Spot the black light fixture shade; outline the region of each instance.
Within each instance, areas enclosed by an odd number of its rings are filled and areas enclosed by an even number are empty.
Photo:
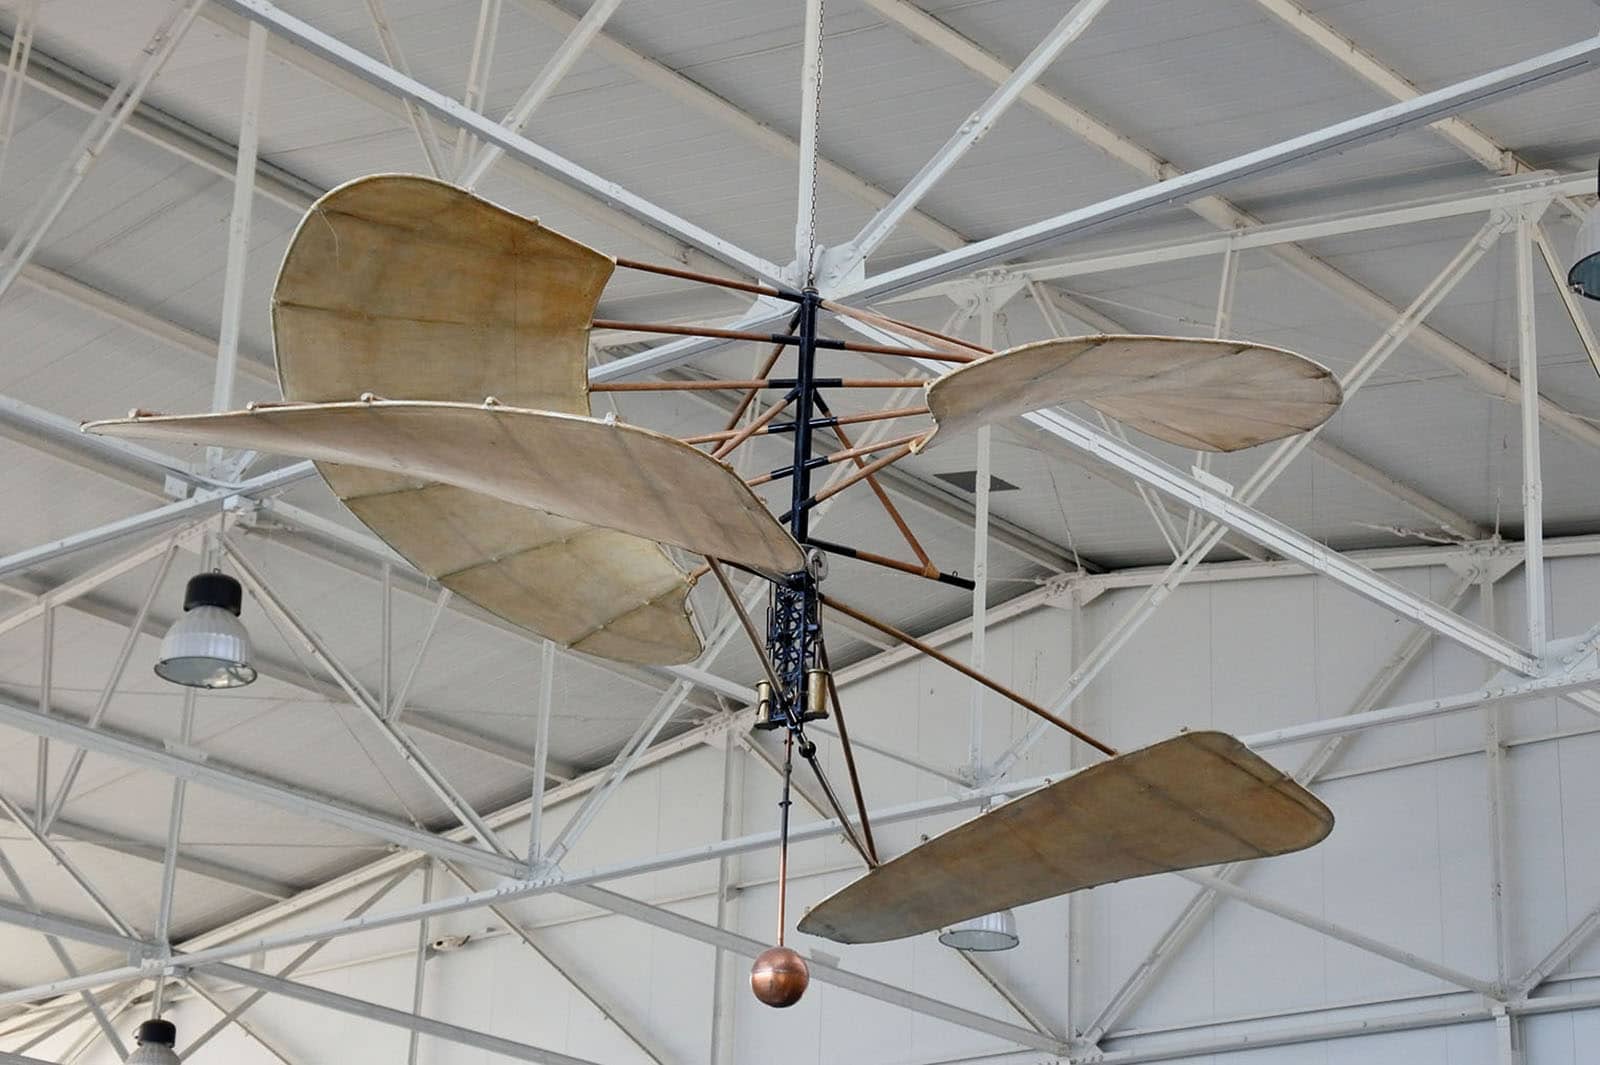
[[[166,1020],[154,1019],[143,1022],[137,1030],[135,1038],[137,1046],[126,1059],[126,1065],[179,1065],[180,1059],[175,1052],[176,1027]]]
[[[219,572],[198,574],[188,581],[185,592],[184,615],[171,626],[163,640],[155,672],[165,680],[182,686],[206,689],[220,689],[246,686],[256,680],[257,672],[251,664],[251,646],[247,632],[239,620],[242,604],[242,589],[237,580]]]

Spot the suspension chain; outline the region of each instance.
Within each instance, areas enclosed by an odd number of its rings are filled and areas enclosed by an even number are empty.
[[[817,7],[817,67],[814,88],[815,138],[817,142],[812,151],[810,180],[811,184],[810,215],[807,223],[809,236],[804,274],[804,287],[814,286],[816,278],[817,221],[817,205],[819,185],[819,175],[820,137],[824,72],[824,32],[826,0],[819,0]]]

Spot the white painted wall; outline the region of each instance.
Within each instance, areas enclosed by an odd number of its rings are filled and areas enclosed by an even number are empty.
[[[1486,980],[1497,976],[1489,891],[1483,714],[1479,711],[1359,735],[1315,788],[1339,818],[1332,838],[1307,853],[1255,864],[1239,881],[1250,890]],[[1161,738],[1183,727],[1213,727],[1240,733],[1341,714],[1409,627],[1325,581],[1288,577],[1185,586],[1143,630],[1074,709],[1079,723],[1124,749]],[[1210,1040],[1443,1011],[1477,1017],[1482,998],[1229,899],[1222,904],[1105,1044],[1115,1054],[1140,1054]],[[1508,711],[1511,976],[1520,976],[1599,901],[1600,719],[1547,698]],[[1195,889],[1176,877],[1158,877],[1075,895],[1021,910],[1022,948],[990,958],[995,972],[1052,1029],[1088,1025]],[[651,1034],[674,1065],[713,1061],[713,949],[551,895],[513,908],[633,1025]],[[743,985],[746,962],[728,961],[730,1024],[715,1061],[772,1065],[894,1065],[962,1060],[1047,1061],[992,1037],[816,982],[797,1008],[779,1013],[754,1004]],[[649,1060],[570,985],[483,911],[438,921],[433,934],[471,934],[474,941],[427,964],[426,1014],[610,1065]],[[734,797],[733,835],[775,825],[776,777],[742,750],[699,747],[630,778],[565,863],[574,871],[715,840],[722,830],[723,788]],[[951,768],[965,758],[970,685],[934,662],[913,661],[845,687],[853,734]],[[1213,1065],[1473,1065],[1500,1061],[1493,1022],[1468,1023],[1179,1059]],[[1120,590],[1074,612],[1046,607],[990,631],[987,657],[994,674],[1045,700],[1138,593]],[[964,961],[929,938],[849,949],[792,935],[793,946],[832,953],[846,968],[1015,1023],[1023,1022]],[[406,1060],[405,1032],[269,997],[249,1015],[297,1063],[387,1065]],[[396,929],[342,939],[323,951],[299,979],[404,1010],[411,999],[413,929]],[[1600,1009],[1536,1016],[1521,1022],[1522,1060],[1530,1065],[1589,1065],[1600,1060]],[[763,941],[773,936],[775,853],[763,851],[732,860],[728,926]],[[717,919],[715,862],[650,874],[609,886],[710,923]],[[1567,636],[1590,626],[1600,602],[1600,561],[1567,558],[1550,563],[1553,632]],[[1430,646],[1384,704],[1470,690],[1486,680],[1486,667],[1455,647]],[[851,850],[832,840],[796,847],[791,915],[856,876]],[[946,795],[949,783],[869,752],[860,753],[872,806]],[[1600,939],[1582,949],[1538,995],[1585,995],[1600,992]],[[991,758],[1029,727],[1030,717],[989,699],[983,746]],[[253,1065],[273,1059],[231,1030],[192,1060]],[[893,854],[966,815],[880,828],[880,848]],[[1070,756],[1065,741],[1052,735],[1014,770],[1018,777],[1062,769]],[[424,1037],[419,1062],[471,1065],[503,1058]],[[1502,632],[1519,638],[1522,585],[1514,573],[1497,590]],[[1439,597],[1456,577],[1444,568],[1392,572],[1409,587]],[[190,1039],[216,1018],[208,1006],[183,1000],[174,1018]],[[316,924],[344,916],[354,896],[295,918]],[[1310,747],[1271,750],[1275,763],[1293,770]],[[29,1052],[56,1061],[71,1040],[60,1037]],[[415,902],[421,877],[413,877],[385,906]],[[546,817],[552,839],[576,804],[566,803]],[[112,1061],[103,1045],[81,1060],[96,1065]],[[842,787],[836,748],[822,745]],[[521,848],[526,833],[516,825],[506,839]],[[288,960],[287,951],[264,960],[270,970]],[[798,823],[816,815],[797,804]]]

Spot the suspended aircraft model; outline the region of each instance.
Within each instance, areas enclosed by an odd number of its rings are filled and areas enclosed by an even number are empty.
[[[785,729],[777,946],[757,960],[751,985],[768,1005],[791,1005],[806,987],[805,961],[784,946],[789,784],[796,750],[808,762],[870,872],[809,911],[798,930],[844,943],[877,942],[931,931],[984,914],[1127,878],[1289,853],[1318,843],[1333,827],[1330,811],[1298,784],[1222,732],[1190,732],[1123,755],[1022,695],[822,590],[830,553],[969,588],[972,582],[937,570],[874,477],[893,463],[984,423],[1075,400],[1159,439],[1198,449],[1229,452],[1316,428],[1338,409],[1341,389],[1324,367],[1287,351],[1244,342],[1144,336],[1090,336],[1046,341],[995,353],[921,327],[835,304],[816,293],[737,281],[607,256],[451,185],[419,176],[379,175],[332,190],[312,207],[294,236],[275,287],[272,315],[283,402],[250,404],[244,411],[178,416],[143,413],[87,425],[89,432],[309,457],[352,513],[421,571],[492,613],[582,653],[647,666],[691,662],[704,648],[688,602],[695,581],[710,572],[727,593],[762,662],[757,727]],[[998,807],[885,863],[879,860],[828,660],[822,612],[826,606],[953,667],[1095,748],[1106,760]],[[617,267],[740,290],[794,306],[788,329],[779,335],[593,319],[602,291]],[[765,367],[753,380],[587,383],[589,330],[618,328],[772,344]],[[681,439],[590,413],[590,391],[726,389],[744,397],[725,429]],[[827,396],[846,390],[906,387],[906,379],[827,377],[819,363],[836,350],[942,362],[954,368],[926,384],[926,405],[837,415]],[[873,489],[919,561],[906,562],[813,537],[809,517],[822,500],[863,481]],[[805,723],[834,715],[858,812],[847,816],[823,773]],[[723,460],[757,436],[792,438],[790,462],[747,483]],[[906,344],[878,345],[824,337],[824,314],[865,317]],[[732,592],[728,566],[765,578],[772,587],[764,633]],[[934,428],[854,447],[843,426],[930,416]],[[751,485],[788,480],[788,509],[775,518]],[[857,467],[827,487],[813,488],[815,470],[846,461]],[[689,571],[663,545],[704,557],[707,565]],[[828,429],[844,447],[818,455],[817,433]],[[794,349],[793,377],[771,376],[787,350]],[[751,417],[760,395],[775,397]]]

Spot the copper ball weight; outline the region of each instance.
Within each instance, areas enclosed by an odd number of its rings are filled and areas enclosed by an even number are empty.
[[[809,969],[803,957],[791,948],[778,946],[764,951],[756,958],[751,970],[750,980],[753,993],[758,1000],[772,1008],[785,1008],[793,1005],[801,999],[809,984]]]

